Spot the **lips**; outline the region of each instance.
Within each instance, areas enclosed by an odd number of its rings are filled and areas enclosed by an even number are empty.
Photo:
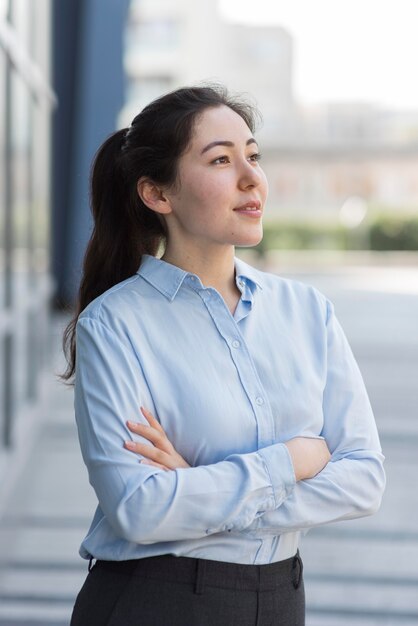
[[[244,210],[251,211],[260,211],[261,209],[261,202],[257,201],[250,201],[234,209],[236,211],[246,211]]]
[[[258,219],[262,218],[261,201],[250,201],[234,209],[234,211],[247,218]]]

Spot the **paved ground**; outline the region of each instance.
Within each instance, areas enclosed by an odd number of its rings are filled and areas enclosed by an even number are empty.
[[[348,335],[363,372],[375,411],[387,460],[388,487],[382,508],[378,514],[371,518],[332,525],[310,532],[303,542],[302,553],[305,563],[308,610],[307,626],[327,626],[418,625],[418,491],[417,487],[418,451],[418,269],[356,268],[352,270],[337,270],[334,274],[297,275],[299,279],[315,284],[333,299],[340,319]],[[51,385],[39,434],[17,486],[0,521],[0,626],[67,626],[74,597],[86,573],[85,563],[78,557],[78,547],[89,523],[94,506],[94,500],[79,453],[72,413],[72,393],[51,378]]]
[[[375,412],[386,460],[387,488],[382,507],[378,514],[370,518],[331,525],[311,532],[303,541],[302,550],[305,562],[309,626],[347,626],[418,625],[418,490],[415,483],[418,466],[418,270],[376,268],[375,270],[359,268],[354,272],[341,271],[332,276],[312,276],[308,278],[332,298],[362,370]]]

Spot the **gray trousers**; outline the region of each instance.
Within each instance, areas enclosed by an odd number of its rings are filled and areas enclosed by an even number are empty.
[[[70,626],[305,626],[305,602],[301,560],[298,554],[288,560],[266,565],[245,565],[167,555],[124,562],[97,561],[89,573],[76,601]]]

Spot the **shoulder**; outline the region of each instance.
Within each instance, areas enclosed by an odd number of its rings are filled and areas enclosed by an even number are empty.
[[[244,272],[247,268],[247,274],[261,288],[262,302],[274,304],[280,303],[281,307],[290,308],[294,310],[300,310],[306,313],[316,312],[322,317],[326,319],[329,313],[329,309],[332,305],[326,296],[314,286],[298,280],[284,277],[270,271],[265,271],[254,267],[240,261],[240,267]]]
[[[118,318],[124,318],[129,312],[140,306],[140,284],[141,280],[139,275],[136,274],[115,285],[93,300],[80,314],[78,322],[88,321],[100,323],[106,326],[112,327]]]

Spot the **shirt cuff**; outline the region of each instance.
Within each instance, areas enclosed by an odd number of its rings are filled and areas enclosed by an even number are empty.
[[[290,453],[286,445],[282,443],[280,443],[259,450],[258,453],[261,457],[265,465],[273,489],[275,502],[274,508],[278,508],[282,503],[292,492],[296,483],[296,479]]]

